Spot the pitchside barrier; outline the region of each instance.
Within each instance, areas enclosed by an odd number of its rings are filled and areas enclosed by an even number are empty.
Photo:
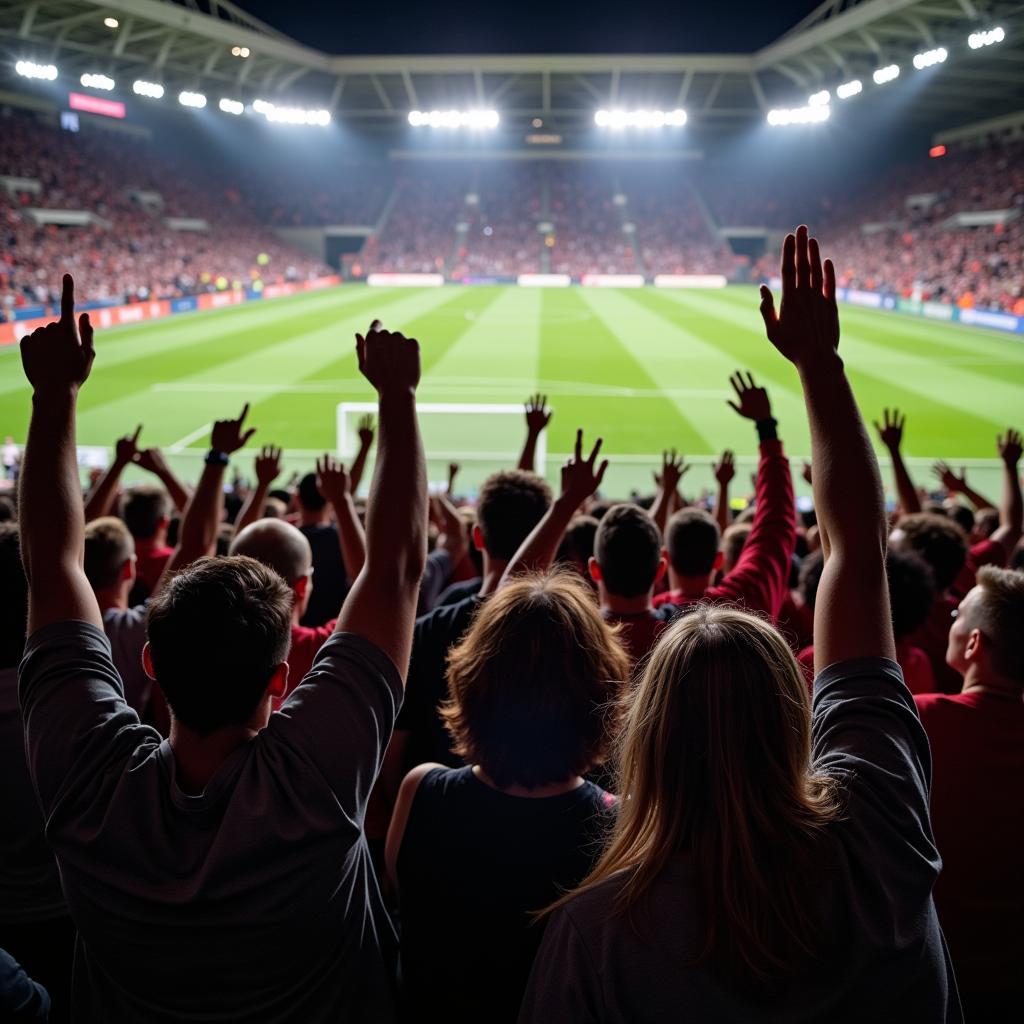
[[[839,301],[861,307],[895,312],[928,319],[983,327],[1009,333],[1024,334],[1024,317],[1005,312],[972,308],[961,308],[951,304],[905,297],[889,292],[847,288],[836,288],[836,294]],[[781,289],[781,281],[777,276],[767,282],[772,289]]]
[[[94,327],[105,328],[157,319],[195,310],[216,309],[257,300],[274,299],[307,291],[323,289],[341,284],[340,276],[330,276],[298,282],[267,283],[262,289],[231,289],[168,300],[153,300],[121,305],[80,304],[77,311],[88,311]],[[59,315],[59,307],[39,307],[40,313],[36,317],[17,319],[8,323],[0,323],[0,345],[13,344],[39,327],[48,324]]]

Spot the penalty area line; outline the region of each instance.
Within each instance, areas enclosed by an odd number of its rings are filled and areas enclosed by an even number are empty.
[[[212,423],[206,423],[173,443],[168,448],[169,453],[179,454],[193,442],[212,429]]]

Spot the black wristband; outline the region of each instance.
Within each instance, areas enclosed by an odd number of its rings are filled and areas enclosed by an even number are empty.
[[[226,466],[229,461],[229,454],[215,449],[211,449],[206,456],[204,462],[209,465],[219,465]]]
[[[777,421],[773,418],[764,419],[756,421],[756,427],[760,441],[774,440],[778,440],[777,427]]]

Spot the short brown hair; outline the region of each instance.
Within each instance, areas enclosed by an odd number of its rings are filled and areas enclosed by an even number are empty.
[[[162,520],[168,519],[170,511],[170,499],[165,489],[152,485],[140,485],[131,489],[124,498],[122,505],[122,515],[127,526],[133,537],[137,539],[151,539],[155,534]]]
[[[738,561],[749,536],[753,528],[753,524],[749,522],[738,522],[729,526],[722,535],[722,540],[721,544],[723,552],[724,566],[726,572],[734,568]]]
[[[721,534],[717,523],[705,510],[694,508],[684,508],[674,513],[669,521],[666,532],[666,545],[671,566],[680,576],[701,576],[709,574],[713,570],[719,548]]]
[[[134,556],[135,550],[133,537],[121,519],[111,516],[96,519],[86,524],[84,547],[84,571],[93,589],[98,591],[116,585],[122,577],[123,568],[126,562]]]
[[[992,566],[984,566],[977,573],[977,583],[981,590],[976,612],[978,625],[990,646],[992,665],[999,674],[1015,681],[1024,682],[1024,577],[1024,573]]]
[[[591,593],[575,574],[565,571],[517,578],[482,604],[470,629],[449,654],[448,677],[450,695],[440,712],[453,741],[453,749],[469,763],[477,763],[498,786],[517,785],[532,788],[569,779],[603,760],[613,733],[620,693],[629,675],[629,661],[613,627],[603,620]]]
[[[618,504],[609,509],[599,523],[594,545],[594,555],[607,591],[613,595],[628,598],[644,595],[653,587],[661,558],[661,539],[656,525],[648,513],[636,505]]]
[[[149,606],[148,633],[155,675],[175,719],[203,737],[225,726],[244,724],[252,716],[278,665],[287,660],[291,634],[293,592],[276,573],[249,557],[202,558],[175,576]]]
[[[953,584],[965,563],[967,555],[966,535],[957,523],[946,515],[926,512],[907,515],[898,521],[896,528],[904,533],[909,544],[931,567],[937,589],[944,590]]]
[[[531,472],[517,469],[493,474],[484,481],[477,500],[477,521],[483,536],[484,547],[491,557],[501,560],[510,560],[524,541],[547,511],[552,501],[551,489],[545,480]]]

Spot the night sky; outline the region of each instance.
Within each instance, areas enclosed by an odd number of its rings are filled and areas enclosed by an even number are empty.
[[[331,4],[305,0],[285,4],[280,0],[238,0],[240,6],[266,23],[308,45],[333,54],[528,53],[617,53],[750,52],[778,38],[819,4],[813,0],[764,0],[760,3],[629,2],[605,0],[578,3],[531,0],[492,4],[475,0],[448,0],[439,4],[394,0],[373,4]]]

